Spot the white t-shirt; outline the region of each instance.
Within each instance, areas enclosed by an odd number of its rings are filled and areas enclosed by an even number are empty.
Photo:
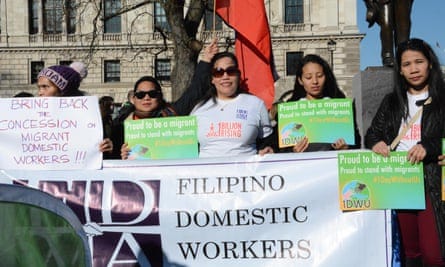
[[[236,97],[229,100],[217,100],[216,105],[211,99],[201,106],[195,107],[191,114],[197,116],[198,128],[198,139],[200,147],[200,157],[214,157],[225,156],[248,155],[253,155],[257,153],[256,144],[256,139],[267,137],[272,133],[272,129],[267,110],[263,101],[256,96],[245,94],[240,94]]]
[[[421,139],[421,123],[422,113],[406,133],[404,137],[401,140],[399,144],[396,149],[396,151],[407,151],[417,144]],[[408,106],[409,110],[409,115],[406,121],[403,119],[399,130],[399,134],[403,128],[408,124],[411,119],[420,108],[421,107],[414,104],[419,100],[425,100],[428,96],[428,92],[425,93],[414,95],[407,93]]]

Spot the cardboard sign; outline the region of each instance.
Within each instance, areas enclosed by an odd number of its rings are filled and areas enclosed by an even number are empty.
[[[407,152],[391,152],[389,157],[384,157],[373,152],[338,152],[339,189],[340,205],[342,210],[392,209],[425,209],[423,164],[412,164],[407,161]]]
[[[352,106],[352,99],[339,99],[304,100],[282,103],[278,105],[278,125],[279,147],[288,147],[297,144],[302,138],[307,137],[310,143],[333,143],[340,138],[343,138],[347,144],[354,144],[354,124]]]
[[[124,139],[131,149],[128,159],[132,160],[137,159],[168,159],[191,158],[198,158],[197,125],[196,116],[177,116],[175,117],[168,117],[147,119],[135,120],[126,120],[124,123]]]
[[[69,169],[99,169],[102,165],[102,154],[99,150],[99,145],[103,138],[101,119],[97,96],[83,96],[81,97],[40,97],[10,98],[0,99],[0,112],[3,116],[0,120],[0,140],[2,148],[0,154],[0,169],[31,169],[35,170],[42,169],[46,170]]]

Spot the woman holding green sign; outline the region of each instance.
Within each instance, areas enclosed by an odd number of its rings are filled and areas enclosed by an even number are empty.
[[[148,76],[143,76],[135,83],[133,93],[131,99],[133,106],[125,116],[119,117],[113,121],[112,140],[115,147],[112,158],[117,159],[128,159],[131,149],[124,142],[124,120],[133,120],[174,116],[183,116],[188,115],[194,105],[205,93],[204,86],[200,86],[193,83],[206,83],[206,77],[210,77],[210,69],[209,65],[212,58],[218,51],[216,40],[214,40],[205,48],[203,58],[198,64],[192,83],[179,99],[173,103],[167,103],[163,96],[161,87],[159,83],[154,77]]]
[[[237,58],[233,53],[227,52],[216,53],[211,62],[212,69],[208,92],[200,102],[196,105],[191,114],[196,116],[198,123],[199,157],[215,157],[243,155],[249,155],[273,153],[273,149],[268,144],[269,137],[272,137],[272,129],[266,107],[263,101],[259,98],[245,92],[241,85],[240,72]]]
[[[297,63],[296,72],[296,78],[292,95],[287,101],[313,100],[331,98],[346,98],[345,94],[339,88],[335,77],[329,65],[324,59],[317,55],[313,54],[308,54]],[[348,145],[343,138],[339,138],[333,143],[311,143],[306,136],[304,137],[292,147],[283,149],[283,151],[296,152],[324,151],[331,150],[356,149],[360,148],[360,135],[354,119],[354,133],[355,145]]]
[[[375,153],[385,156],[389,156],[390,151],[407,151],[407,158],[412,164],[423,163],[426,200],[426,210],[396,210],[397,216],[399,222],[405,266],[445,266],[445,202],[441,202],[441,171],[437,161],[441,151],[441,140],[444,135],[445,123],[445,86],[437,57],[429,45],[421,39],[411,39],[398,45],[396,56],[396,65],[394,66],[395,80],[393,92],[389,94],[383,99],[367,133],[365,139],[365,145]]]

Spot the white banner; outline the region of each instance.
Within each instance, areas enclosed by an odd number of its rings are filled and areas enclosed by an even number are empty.
[[[102,155],[99,149],[99,144],[103,139],[101,119],[97,96],[87,96],[85,97],[42,97],[8,98],[0,99],[0,113],[2,117],[0,121],[0,139],[2,150],[0,154],[0,169],[29,169],[36,170],[40,169],[47,170],[64,169],[101,169]]]
[[[103,170],[65,171],[1,171],[0,183],[22,182],[50,193],[64,200],[78,214],[88,233],[95,266],[133,266],[136,262],[143,266],[190,266],[194,267],[261,266],[351,266],[372,267],[389,266],[388,219],[383,211],[370,210],[366,211],[342,212],[339,205],[337,160],[335,152],[283,154],[225,159],[208,159],[148,161],[105,161]]]

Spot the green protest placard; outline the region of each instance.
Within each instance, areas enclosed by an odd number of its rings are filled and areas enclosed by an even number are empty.
[[[445,201],[445,166],[443,166],[441,167],[442,173],[442,200]],[[442,154],[445,155],[445,138],[443,139],[442,140]]]
[[[178,116],[176,117],[169,117],[135,120],[128,120],[124,122],[124,139],[131,149],[128,159],[169,159],[198,158],[197,123],[195,116]]]
[[[293,146],[306,136],[310,143],[333,143],[340,138],[343,138],[347,144],[354,144],[354,124],[352,106],[352,99],[339,99],[304,100],[282,103],[278,105],[278,125],[279,147],[286,147]]]
[[[423,164],[412,164],[407,161],[407,152],[391,152],[389,157],[384,157],[372,152],[339,152],[337,157],[338,161],[340,206],[342,210],[390,209],[425,209],[423,168]]]

